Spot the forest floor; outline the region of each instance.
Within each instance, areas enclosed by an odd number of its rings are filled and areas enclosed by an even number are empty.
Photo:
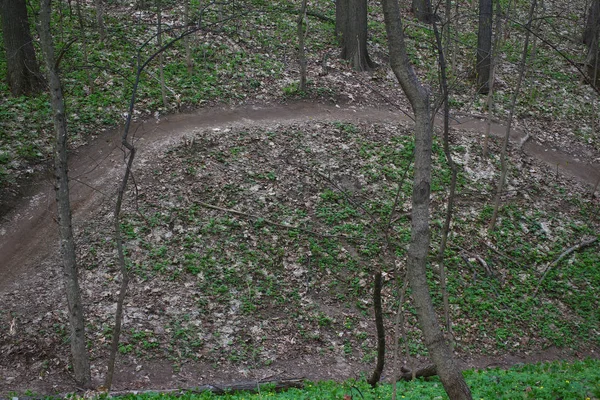
[[[371,292],[373,272],[380,267],[384,273],[383,302],[387,349],[384,380],[393,377],[394,331],[409,239],[413,141],[409,105],[388,65],[386,38],[379,2],[369,2],[369,50],[378,67],[370,72],[356,72],[337,56],[331,0],[311,0],[311,9],[327,18],[310,18],[307,40],[309,86],[305,93],[298,92],[295,3],[283,1],[246,1],[243,16],[217,2],[202,17],[208,28],[189,37],[195,64],[191,75],[186,69],[184,43],[175,43],[168,53],[164,72],[169,90],[166,103],[162,102],[157,62],[150,64],[137,94],[133,138],[138,150],[122,216],[122,229],[131,273],[114,390],[169,388],[302,377],[310,380],[359,378],[374,368],[376,351]],[[584,48],[578,41],[585,2],[550,2],[541,30],[573,63],[557,56],[551,47],[538,41],[517,105],[509,150],[509,169],[496,231],[487,231],[500,167],[500,147],[524,38],[519,26],[508,23],[498,67],[490,154],[482,155],[486,98],[473,92],[472,70],[476,40],[475,2],[462,3],[453,54],[450,145],[459,173],[451,235],[445,254],[453,345],[463,367],[485,368],[548,360],[600,357],[600,255],[597,242],[578,248],[600,232],[599,200],[600,158],[596,94],[584,83],[576,66],[585,60]],[[15,393],[61,393],[74,390],[69,358],[69,335],[59,256],[51,166],[53,129],[47,93],[27,99],[9,97],[6,83],[0,84],[0,398]],[[92,24],[94,10],[87,8],[89,60],[83,57],[81,18],[60,1],[55,39],[65,51],[61,70],[69,114],[71,194],[83,299],[94,383],[100,385],[105,374],[120,275],[116,263],[112,217],[116,190],[124,169],[118,124],[123,121],[136,68],[131,58],[155,33],[155,10],[114,2],[105,12],[112,33],[102,42]],[[433,151],[431,259],[428,276],[436,308],[443,319],[438,253],[451,176],[437,128]],[[434,103],[439,103],[437,55],[432,29],[408,18],[405,31],[418,76],[431,88]],[[403,303],[404,335],[400,335],[400,363],[406,367],[428,362],[413,306]],[[381,230],[390,221],[397,260],[393,264],[383,258]],[[181,3],[164,10],[165,23],[183,27]],[[513,17],[521,20],[528,10],[518,6]],[[561,29],[548,25],[560,14]],[[147,57],[154,51],[146,46],[139,56]]]
[[[315,327],[301,313],[291,318],[275,304],[235,302],[232,298],[217,306],[203,304],[205,311],[198,311],[198,290],[186,272],[160,278],[139,273],[131,284],[124,328],[125,332],[114,389],[157,389],[245,381],[304,377],[313,380],[358,378],[372,368],[373,325],[369,314],[344,301],[340,302],[296,264],[301,261],[280,253],[269,257],[283,257],[283,264],[302,293],[301,302],[309,303]],[[135,176],[138,201],[159,209],[161,193],[171,202],[182,201],[185,192],[220,190],[199,186],[207,177],[222,186],[245,185],[234,176],[241,171],[226,171],[233,163],[231,150],[215,157],[217,150],[242,148],[252,142],[259,143],[253,151],[240,150],[256,171],[275,161],[277,176],[249,189],[251,193],[275,190],[274,197],[298,195],[299,203],[312,201],[314,195],[305,191],[307,177],[286,178],[284,170],[294,163],[297,155],[285,153],[299,146],[290,138],[280,141],[277,135],[268,136],[268,132],[293,129],[309,132],[308,139],[329,147],[330,154],[321,154],[321,164],[331,166],[339,161],[336,151],[355,131],[371,133],[372,126],[383,126],[389,136],[409,130],[409,118],[391,107],[341,105],[312,102],[291,102],[287,104],[255,104],[232,107],[210,107],[193,112],[172,115],[137,124],[134,129],[138,151]],[[3,329],[0,333],[0,394],[30,390],[41,393],[65,392],[74,389],[68,368],[68,350],[57,239],[52,183],[40,178],[31,183],[28,192],[2,220],[0,256],[0,317]],[[101,248],[101,242],[110,243],[111,210],[124,156],[119,144],[120,130],[100,134],[94,141],[74,151],[71,158],[72,196],[74,223],[78,238],[84,300],[89,317],[93,372],[96,383],[100,383],[106,364],[108,329],[119,275],[112,264],[113,250]],[[599,357],[597,345],[559,347],[530,338],[514,346],[493,351],[475,335],[471,344],[466,334],[457,350],[462,366],[480,368],[546,360]],[[511,154],[513,165],[526,161],[527,169],[576,193],[591,192],[600,176],[598,168],[570,155],[573,149],[553,149],[532,140]],[[452,124],[453,144],[460,147],[480,142],[485,123],[477,116],[455,115]],[[172,235],[160,223],[147,235],[159,244]],[[341,175],[334,173],[345,186],[366,185],[355,180],[360,176]],[[270,215],[247,199],[244,207],[249,215]],[[208,152],[200,167],[185,157]],[[133,258],[140,245],[132,232],[130,244]],[[495,123],[491,130],[496,137],[504,134],[504,126]],[[220,207],[232,204],[223,188]],[[513,141],[518,144],[524,136],[518,129],[513,131]],[[307,334],[297,324],[303,321],[315,331]],[[425,360],[422,350],[415,353],[417,365]],[[365,304],[369,304],[368,289],[360,293]],[[204,218],[218,218],[206,208]],[[173,232],[187,229],[176,222]],[[184,169],[189,173],[186,179],[177,176]],[[207,336],[220,332],[214,343]],[[385,377],[392,375],[389,359]],[[178,255],[162,254],[154,260]],[[185,168],[202,168],[202,174]],[[272,188],[267,187],[271,180],[278,183]],[[355,334],[351,342],[343,336]],[[194,343],[194,335],[198,335],[201,343]],[[147,208],[146,218],[154,218]],[[189,205],[179,205],[189,212]],[[590,332],[598,334],[597,325]]]

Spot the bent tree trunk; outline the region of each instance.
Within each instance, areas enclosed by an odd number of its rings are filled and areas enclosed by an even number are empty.
[[[42,0],[40,15],[40,37],[46,65],[53,112],[54,126],[56,134],[55,159],[56,196],[60,237],[60,248],[63,264],[63,273],[67,299],[71,332],[70,339],[74,375],[78,386],[84,388],[91,388],[91,377],[89,360],[86,345],[84,319],[78,279],[69,194],[67,155],[67,126],[64,100],[60,80],[56,69],[53,42],[50,30],[50,0]]]
[[[372,69],[374,65],[368,54],[367,47],[367,0],[336,0],[336,33],[339,39],[340,37],[341,53],[340,57],[351,62],[354,69],[358,71],[363,71]]]
[[[410,102],[415,116],[415,144],[414,179],[412,199],[412,216],[411,241],[408,252],[407,267],[407,274],[412,291],[419,322],[424,336],[424,340],[445,389],[451,399],[471,399],[471,393],[454,359],[453,352],[444,337],[434,309],[426,277],[426,267],[430,241],[429,218],[432,145],[433,128],[431,122],[431,113],[428,90],[420,83],[409,60],[406,50],[398,0],[382,0],[382,4],[388,40],[391,66],[403,90]]]
[[[2,23],[2,31],[7,63],[7,81],[12,95],[15,96],[27,95],[39,93],[42,89],[42,83],[29,28],[26,4],[25,0],[0,0],[0,11]]]

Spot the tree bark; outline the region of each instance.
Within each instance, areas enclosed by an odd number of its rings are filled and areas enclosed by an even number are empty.
[[[336,33],[340,39],[341,53],[340,57],[351,62],[353,68],[358,71],[363,71],[372,69],[374,65],[368,54],[367,45],[367,0],[338,0],[336,3]]]
[[[537,0],[533,0],[530,7],[528,19],[525,28],[525,40],[519,68],[519,74],[516,86],[512,96],[508,119],[506,127],[506,132],[504,137],[501,155],[501,175],[498,181],[494,203],[494,207],[492,216],[488,226],[488,232],[492,232],[495,228],[500,206],[501,197],[508,170],[507,154],[511,128],[513,117],[515,112],[517,99],[520,91],[525,72],[529,46],[530,35],[533,18],[537,4]]]
[[[444,309],[444,316],[446,329],[449,335],[452,336],[452,327],[449,308],[449,298],[446,279],[445,254],[453,213],[454,206],[454,202],[457,180],[457,168],[452,156],[450,148],[449,125],[450,116],[449,93],[447,74],[447,70],[446,55],[443,48],[441,36],[437,27],[436,21],[433,21],[433,28],[438,50],[438,60],[440,68],[440,72],[443,100],[444,113],[443,132],[443,148],[446,159],[451,171],[451,182],[449,188],[447,204],[446,216],[442,230],[441,239],[438,255],[440,283],[442,294]]]
[[[56,193],[57,209],[60,238],[60,248],[63,264],[63,276],[67,299],[71,332],[70,341],[74,375],[78,386],[84,388],[91,388],[91,377],[89,360],[86,345],[84,318],[78,279],[69,194],[67,143],[67,126],[64,100],[59,76],[56,70],[53,42],[50,30],[50,0],[42,0],[40,15],[40,35],[48,76],[48,82],[52,104],[54,124],[56,135],[55,157]]]
[[[385,359],[385,331],[383,318],[381,294],[382,290],[382,271],[380,270],[375,273],[374,282],[373,296],[377,337],[377,364],[371,376],[367,381],[374,389],[380,380],[383,372]]]
[[[478,41],[476,63],[477,87],[478,93],[483,94],[487,94],[489,90],[489,83],[491,67],[492,35],[493,5],[492,0],[479,0],[479,13],[478,36]]]
[[[186,55],[186,62],[187,72],[190,77],[193,75],[193,64],[191,52],[190,40],[190,36],[186,36],[184,40],[185,49]],[[186,28],[189,28],[190,22],[190,4],[189,0],[184,0],[184,21]]]
[[[598,34],[600,15],[600,1],[596,0],[593,0],[591,4],[586,18],[586,22],[583,33],[582,38],[582,42],[589,48]]]
[[[598,78],[600,75],[597,70],[598,66],[598,54],[600,31],[600,0],[593,0],[586,23],[583,40],[586,45],[588,51],[586,61],[587,74],[590,82],[595,86],[598,86]]]
[[[7,80],[12,96],[32,95],[41,92],[43,85],[37,61],[30,31],[26,4],[25,0],[0,0],[0,11],[2,22],[2,31],[7,63]]]
[[[430,1],[424,0],[412,0],[412,10],[416,18],[421,22],[429,24],[433,22],[433,13]]]
[[[504,19],[508,20],[510,9],[507,7],[506,14],[506,18],[502,18],[503,14],[500,1],[496,0],[496,30],[491,57],[490,58],[490,71],[486,104],[487,110],[486,129],[482,153],[484,157],[487,157],[489,149],[490,132],[493,112],[494,98],[495,72],[499,63],[500,58],[498,56],[501,42],[503,35],[503,24],[505,23]]]
[[[304,23],[306,16],[307,0],[302,0],[301,9],[297,21],[298,49],[298,60],[300,68],[300,75],[299,92],[303,93],[306,92],[307,74],[307,61],[305,51],[305,34]]]
[[[98,32],[100,36],[100,42],[104,42],[105,38],[104,14],[104,9],[103,0],[96,0],[96,21]]]
[[[410,102],[415,116],[415,149],[414,180],[412,200],[412,215],[411,238],[407,261],[407,273],[411,288],[419,322],[424,336],[424,340],[445,389],[451,399],[471,399],[471,393],[454,359],[453,352],[444,337],[434,309],[426,277],[426,267],[430,241],[429,219],[432,141],[433,131],[430,105],[429,92],[419,81],[410,62],[406,49],[398,0],[382,0],[383,11],[388,39],[391,66],[403,90]]]
[[[159,76],[161,88],[161,95],[163,103],[163,107],[167,110],[169,106],[166,93],[166,87],[164,73],[164,59],[163,52],[160,52],[159,57]],[[156,0],[157,16],[157,43],[158,49],[162,47],[162,0]]]

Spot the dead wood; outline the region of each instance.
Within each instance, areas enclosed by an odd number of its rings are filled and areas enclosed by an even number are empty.
[[[295,388],[300,389],[304,388],[304,378],[292,378],[286,379],[267,381],[254,381],[240,382],[224,385],[214,385],[209,384],[182,389],[146,390],[136,391],[137,390],[112,391],[108,392],[103,385],[98,390],[92,391],[87,391],[82,398],[94,398],[102,396],[112,397],[151,394],[167,394],[170,396],[184,396],[190,394],[198,394],[207,392],[211,392],[218,395],[233,394],[241,392],[256,393],[273,390],[277,392],[280,392]],[[51,397],[54,399],[65,399],[72,398],[73,393],[64,393]],[[40,400],[48,398],[46,397],[27,396],[25,397],[18,397],[19,400]]]
[[[208,203],[198,202],[197,204],[203,207],[220,211],[227,213],[236,215],[255,220],[270,225],[281,228],[294,231],[295,230],[320,237],[333,238],[342,238],[351,239],[351,237],[342,234],[334,235],[324,234],[300,227],[291,225],[287,225],[279,223],[254,215],[242,212],[237,210],[224,208],[213,205]]]
[[[397,379],[399,380],[410,381],[416,378],[421,377],[427,377],[436,376],[437,374],[436,368],[434,364],[428,364],[418,368],[414,371],[404,367],[401,368],[401,375]]]
[[[158,390],[138,391],[128,391],[110,392],[110,397],[119,396],[123,396],[132,394],[159,393],[163,393],[176,396],[191,393],[196,393],[211,392],[215,394],[232,394],[242,392],[258,393],[262,390],[274,390],[278,392],[296,388],[302,389],[304,386],[304,378],[294,378],[292,379],[285,379],[273,381],[257,381],[239,382],[227,385],[205,385],[183,389]]]
[[[552,268],[558,264],[562,259],[576,251],[580,250],[591,245],[598,240],[597,236],[592,238],[589,238],[584,240],[580,243],[571,247],[560,254],[558,258],[548,265],[539,281],[537,286],[533,294],[533,297],[536,297],[540,287],[543,281]]]

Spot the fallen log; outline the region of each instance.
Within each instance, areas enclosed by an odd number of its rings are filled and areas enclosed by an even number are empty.
[[[160,394],[165,394],[176,397],[191,393],[198,394],[205,392],[211,392],[218,395],[227,394],[232,394],[240,392],[258,393],[261,391],[269,391],[273,390],[277,392],[285,391],[294,388],[303,389],[305,380],[302,378],[295,378],[270,381],[253,381],[241,382],[225,385],[219,385],[211,384],[181,389],[143,390],[133,390],[113,391],[107,392],[102,386],[95,390],[86,391],[81,398],[95,398],[102,395],[112,397],[132,395],[140,395],[153,393]],[[33,396],[11,397],[11,400],[31,400],[54,399],[65,399],[72,398],[72,393],[66,393],[61,395],[37,397]]]
[[[436,368],[434,364],[427,364],[429,365],[422,366],[413,371],[405,367],[401,367],[401,375],[397,379],[399,380],[410,381],[416,378],[423,377],[429,377],[437,375]]]

